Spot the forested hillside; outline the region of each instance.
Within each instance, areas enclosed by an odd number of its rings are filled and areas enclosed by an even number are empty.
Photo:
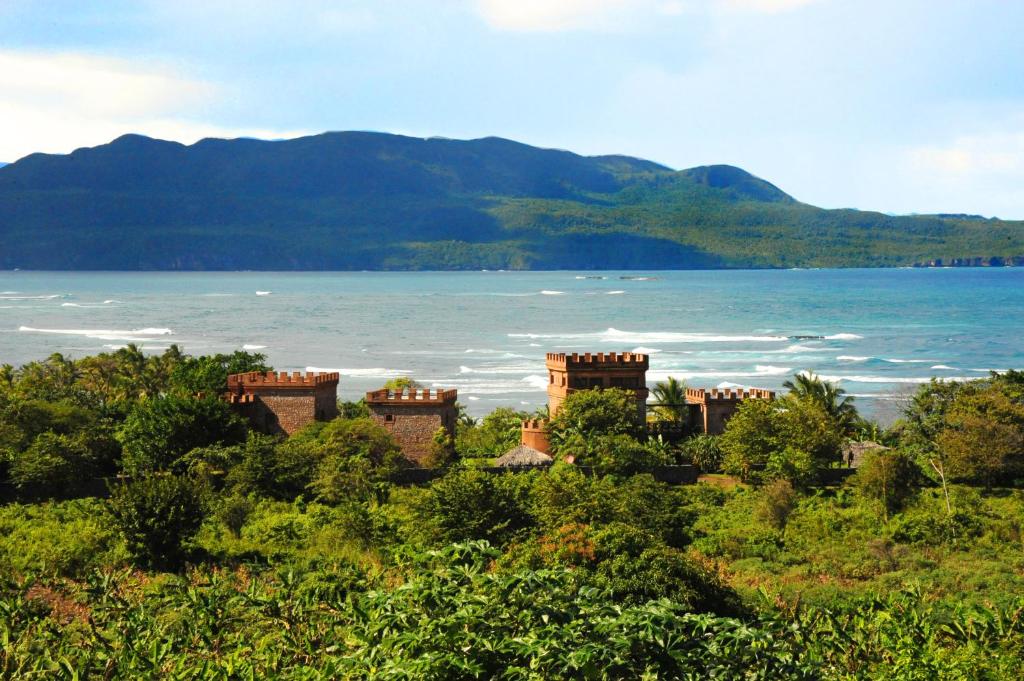
[[[1024,255],[1024,223],[959,216],[895,216],[852,210],[824,210],[797,201],[773,185],[733,166],[711,166],[676,171],[649,161],[621,156],[584,157],[565,151],[542,149],[498,138],[472,140],[424,139],[376,133],[344,132],[280,141],[206,139],[190,146],[132,135],[66,155],[34,154],[0,169],[0,267],[31,269],[443,269],[678,268],[906,265],[941,258],[1010,258]]]

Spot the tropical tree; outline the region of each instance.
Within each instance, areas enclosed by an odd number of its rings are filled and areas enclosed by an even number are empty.
[[[678,423],[684,422],[687,416],[686,397],[686,383],[670,376],[666,381],[658,382],[651,392],[657,405],[654,409],[654,413],[662,420]]]
[[[793,379],[784,382],[783,386],[789,390],[789,394],[798,399],[806,399],[816,402],[851,435],[858,416],[853,397],[846,395],[846,391],[833,382],[824,380],[812,372],[804,371],[795,375]]]

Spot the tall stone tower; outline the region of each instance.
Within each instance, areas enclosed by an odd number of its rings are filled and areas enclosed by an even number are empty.
[[[549,416],[553,417],[558,413],[566,397],[573,392],[590,389],[621,388],[631,391],[635,395],[641,423],[646,420],[646,402],[649,392],[646,386],[646,372],[649,366],[649,358],[646,354],[622,353],[547,353],[546,364],[549,376],[548,393]]]
[[[454,439],[457,419],[457,390],[443,390],[417,389],[397,390],[381,389],[366,393],[366,401],[372,419],[389,430],[406,458],[415,463],[422,465],[430,455],[434,434],[442,427]]]
[[[322,421],[332,420],[338,416],[337,401],[338,373],[271,372],[265,374],[258,372],[229,375],[227,399],[240,414],[247,418],[254,429],[269,434],[290,434],[317,420]]]

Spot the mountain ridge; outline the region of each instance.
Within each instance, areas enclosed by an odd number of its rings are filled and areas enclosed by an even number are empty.
[[[826,210],[802,203],[773,184],[733,165],[713,165],[677,170],[649,160],[616,154],[585,156],[561,149],[545,149],[498,137],[458,140],[349,130],[283,140],[205,138],[189,145],[132,134],[66,154],[32,154],[0,169],[0,267],[30,269],[568,269],[865,266],[905,265],[945,258],[1013,258],[1024,253],[1023,223],[956,214],[941,216],[894,216],[850,209]]]

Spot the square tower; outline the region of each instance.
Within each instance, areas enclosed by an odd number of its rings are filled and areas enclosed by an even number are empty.
[[[687,388],[686,399],[690,409],[691,427],[696,431],[712,435],[721,435],[724,431],[726,422],[735,412],[742,401],[748,399],[762,399],[773,400],[775,396],[774,391],[756,388],[744,389],[719,389]]]
[[[270,371],[265,374],[258,372],[229,375],[227,399],[239,413],[247,418],[254,429],[269,434],[290,434],[315,421],[327,421],[338,417],[337,398],[339,373],[277,372]]]
[[[621,388],[633,392],[636,398],[641,424],[646,420],[646,402],[649,392],[646,385],[646,372],[649,366],[649,358],[646,354],[622,353],[547,353],[546,364],[549,376],[548,393],[549,416],[555,417],[566,397],[573,392],[590,389]]]
[[[366,401],[372,419],[389,430],[406,458],[421,466],[430,456],[435,433],[441,428],[445,429],[451,438],[455,437],[457,414],[457,390],[443,390],[417,389],[397,390],[382,389],[366,393]]]

